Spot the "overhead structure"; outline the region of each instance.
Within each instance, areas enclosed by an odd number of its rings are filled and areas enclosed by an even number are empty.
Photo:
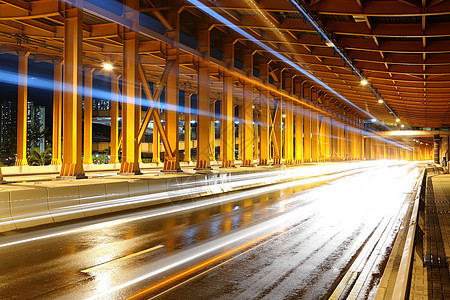
[[[92,163],[92,98],[96,97],[95,70],[100,70],[111,77],[111,163],[121,162],[120,172],[124,174],[140,174],[140,149],[150,125],[153,135],[153,161],[160,162],[160,152],[164,152],[164,171],[180,171],[180,159],[186,161],[195,160],[198,172],[209,172],[212,161],[220,160],[222,167],[233,167],[239,158],[243,166],[294,164],[323,161],[408,157],[397,153],[408,152],[411,159],[428,158],[425,150],[419,155],[413,156],[422,146],[381,136],[374,132],[367,132],[368,122],[396,128],[401,125],[438,128],[447,126],[449,103],[445,97],[450,76],[447,66],[450,62],[450,47],[445,46],[450,16],[447,2],[424,1],[419,5],[405,1],[387,1],[392,9],[385,13],[379,1],[275,1],[267,0],[256,1],[140,0],[110,1],[105,5],[98,1],[14,0],[0,3],[0,46],[2,51],[20,55],[20,73],[26,75],[27,59],[55,64],[54,84],[53,165],[62,162],[61,176],[84,177],[83,164]],[[26,163],[26,124],[23,120],[27,81],[24,75],[19,87],[20,123],[17,165]],[[184,148],[180,148],[180,138],[184,133]],[[216,144],[216,131],[220,132],[220,143]],[[120,114],[122,131],[118,133]],[[63,134],[57,132],[62,125]]]

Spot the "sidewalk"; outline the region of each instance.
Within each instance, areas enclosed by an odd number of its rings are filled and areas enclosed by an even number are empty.
[[[409,299],[450,299],[450,278],[449,274],[450,270],[449,266],[450,258],[450,174],[442,174],[442,172],[431,170],[427,175],[427,182],[425,198],[422,209],[419,214],[419,227],[417,233],[416,249],[414,256],[411,279],[410,293]]]

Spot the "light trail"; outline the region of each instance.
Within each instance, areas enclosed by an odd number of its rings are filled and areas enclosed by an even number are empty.
[[[224,17],[214,11],[210,8],[204,4],[197,0],[186,0],[208,15],[222,23],[228,27],[251,41],[255,44],[267,51],[305,76],[314,81],[332,93],[345,102],[351,106],[364,114],[370,118],[375,118],[373,115],[357,106],[316,77],[305,70],[292,61],[288,59],[283,55],[278,52],[257,39]]]
[[[349,197],[348,192],[349,185],[353,186],[354,178],[347,180],[339,185],[314,193],[309,197],[316,200],[311,205],[297,207],[287,212],[262,222],[241,229],[227,235],[164,258],[148,266],[143,267],[142,271],[147,273],[110,288],[87,299],[100,299],[113,296],[117,292],[143,282],[170,270],[179,268],[190,262],[194,262],[204,256],[210,255],[235,243],[241,243],[247,239],[252,240],[241,245],[178,273],[165,280],[159,281],[133,297],[139,296],[176,281],[241,250],[255,243],[281,232],[284,232],[293,225],[309,217],[312,213],[319,212],[320,218],[324,220],[324,227],[338,216],[343,220],[342,228],[352,228],[355,223],[363,222],[370,228],[374,228],[386,217],[397,214],[395,210],[405,197],[404,189],[409,189],[414,177],[415,172],[405,173],[407,167],[395,169],[386,168],[379,173],[369,172],[359,178],[365,187],[372,186],[373,190],[381,183],[387,184],[386,189],[394,186],[394,193],[390,190],[383,190],[379,193],[368,194],[363,203],[358,194],[354,197]],[[391,183],[386,182],[386,178],[399,178],[408,175],[405,180],[400,181],[401,189],[396,181]],[[304,196],[298,195],[286,201],[291,203],[300,199],[306,200]],[[370,213],[370,218],[365,215],[358,215],[362,210]],[[327,205],[327,210],[322,212],[323,205]],[[372,178],[377,175],[375,183]],[[346,204],[339,203],[342,199]],[[334,191],[330,198],[330,191]],[[372,183],[368,184],[369,179]],[[152,271],[148,272],[149,267]]]
[[[252,246],[257,243],[267,239],[273,236],[280,231],[276,231],[265,235],[244,244],[226,252],[216,256],[197,265],[186,270],[161,281],[154,285],[128,298],[129,299],[134,299],[141,296],[149,293],[154,290],[156,290],[175,281],[185,277],[210,265],[221,260],[230,256],[240,251]]]
[[[91,272],[106,265],[112,264],[117,262],[125,260],[136,256],[156,250],[164,247],[164,245],[158,245],[138,252],[127,255],[113,260],[105,262],[95,266],[82,270],[80,272],[87,273]]]
[[[324,170],[315,170],[316,174],[314,174],[314,168],[310,166],[309,171],[302,167],[301,172],[305,171],[306,176],[315,176],[282,183],[276,183],[269,186],[259,187],[255,189],[246,191],[239,191],[229,195],[222,196],[217,199],[213,199],[201,200],[194,203],[184,204],[171,208],[154,209],[151,213],[147,212],[137,215],[116,220],[116,219],[72,229],[66,230],[59,232],[8,242],[0,244],[0,248],[37,241],[80,232],[91,230],[101,229],[107,226],[115,226],[140,220],[158,217],[190,210],[202,208],[210,206],[234,201],[243,197],[249,197],[303,184],[309,184],[322,181],[330,180],[359,172],[364,168],[380,168],[384,166],[395,165],[398,163],[376,161],[378,162],[365,162],[349,164],[348,168],[343,170],[329,168],[328,171],[333,173],[330,175],[322,175],[318,173]],[[109,207],[116,207],[122,205],[129,205],[133,198],[138,198],[140,203],[151,195],[141,196],[133,197],[109,201],[120,201],[124,203],[109,204],[100,208],[103,209]],[[250,180],[260,183],[262,177]],[[78,210],[70,213],[79,213],[87,210]],[[242,184],[242,180],[237,180],[236,184]],[[195,189],[194,194],[198,193],[197,187]],[[250,176],[253,174],[244,174],[244,176]],[[227,189],[227,183],[223,187]],[[88,210],[94,210],[93,207]],[[319,169],[324,167],[316,167]]]
[[[270,172],[236,175],[232,176],[229,182],[226,176],[202,181],[194,184],[190,181],[185,183],[175,183],[171,190],[165,190],[161,192],[137,196],[123,197],[124,198],[67,206],[63,207],[50,212],[50,215],[27,216],[15,217],[13,220],[0,222],[0,225],[8,225],[45,219],[51,217],[57,217],[106,209],[148,202],[185,197],[191,197],[195,195],[202,194],[232,191],[237,188],[243,186],[257,185],[263,183],[267,185],[291,179],[301,178],[305,178],[309,176],[317,176],[325,174],[344,171],[356,166],[354,165],[343,166],[338,164],[314,168],[302,168],[300,177],[297,169],[289,169],[285,171],[274,171]],[[97,199],[104,199],[107,195],[87,197],[77,199],[80,201],[91,201]],[[360,162],[356,167],[361,167],[375,165],[375,162],[367,163]],[[178,190],[178,186],[185,189]],[[266,180],[261,183],[261,179]],[[184,187],[187,185],[192,187]]]

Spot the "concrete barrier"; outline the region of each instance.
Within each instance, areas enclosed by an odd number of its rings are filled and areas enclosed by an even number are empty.
[[[65,186],[63,187],[58,187],[48,188],[48,206],[50,213],[56,223],[57,222],[64,221],[79,218],[81,218],[85,216],[83,212],[73,213],[68,214],[71,208],[76,207],[80,205],[79,192],[78,186]]]
[[[278,183],[297,179],[305,176],[304,172],[309,167],[293,168],[269,168],[239,169],[227,172],[204,174],[175,174],[131,176],[122,176],[71,181],[53,181],[41,182],[34,184],[18,184],[5,186],[4,191],[0,190],[0,232],[50,223],[87,217],[136,208],[146,207],[163,203],[183,201],[209,195],[218,194]]]
[[[0,232],[2,232],[16,229],[16,227],[13,221],[11,214],[11,210],[10,193],[9,191],[0,191]]]
[[[86,184],[78,186],[79,192],[80,205],[84,206],[86,209],[84,213],[86,217],[91,216],[108,213],[113,212],[108,208],[96,209],[94,210],[95,207],[94,204],[106,201],[106,184]]]
[[[45,224],[55,222],[51,216],[48,206],[48,193],[46,188],[24,187],[20,189],[10,191],[11,211],[11,215],[17,228],[25,228]]]

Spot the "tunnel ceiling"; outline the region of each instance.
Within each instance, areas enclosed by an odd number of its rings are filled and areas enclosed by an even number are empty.
[[[313,18],[334,40],[336,44],[350,59],[355,67],[360,70],[369,83],[405,125],[420,127],[450,127],[449,103],[450,79],[450,2],[435,0],[411,1],[320,0],[302,1],[295,1],[310,12]],[[215,10],[230,19],[235,19],[238,24],[259,38],[274,46],[279,50],[293,56],[302,66],[310,71],[346,98],[383,121],[395,123],[395,118],[386,106],[379,103],[377,97],[366,87],[361,87],[360,80],[336,52],[303,17],[289,0],[274,1],[270,0],[253,1],[219,0],[209,2],[211,6],[215,6]]]
[[[420,127],[450,127],[449,101],[450,83],[450,2],[430,0],[370,1],[359,0],[349,1],[345,0],[329,1],[308,1],[308,6],[335,37],[339,45],[344,48],[357,67],[361,70],[385,101],[399,116],[405,124]]]
[[[397,115],[405,125],[420,127],[450,127],[449,103],[450,79],[450,1],[429,0],[415,1],[405,0],[395,1],[329,0],[295,1],[307,10],[317,24],[330,34],[334,44],[327,43],[289,0],[205,0],[201,2],[237,26],[317,77],[348,100],[387,124],[394,124]],[[203,23],[211,26],[211,47],[220,47],[225,37],[234,36],[237,40],[236,49],[254,48],[257,57],[270,58],[272,71],[281,69],[296,75],[296,70],[273,57],[270,52],[254,45],[248,38],[232,33],[229,28],[212,17],[208,17],[190,1],[158,0],[140,0],[140,9],[152,31],[142,32],[140,50],[142,62],[148,74],[157,80],[164,70],[164,42],[169,31],[168,14],[181,10],[180,27],[185,36],[195,36],[197,27]],[[0,41],[2,53],[27,49],[35,60],[61,59],[64,33],[63,4],[55,0],[42,0],[32,1],[15,0],[0,2]],[[112,13],[121,14],[121,2],[90,0],[77,3],[90,2],[104,10],[106,17],[92,11],[89,5],[84,6],[84,38],[83,47],[85,64],[99,65],[100,61],[111,60],[120,68],[122,57],[121,27],[111,21]],[[196,89],[196,42],[187,38],[189,46],[182,49],[180,79],[186,89]],[[338,47],[367,80],[374,90],[360,84],[360,79],[332,46]],[[328,98],[342,107],[349,105],[316,84],[321,93],[321,97]],[[212,88],[220,92],[220,80],[212,82]],[[365,114],[352,109],[354,114],[367,118]],[[220,78],[220,72],[212,70],[213,77]],[[382,98],[387,106],[379,103],[378,95]],[[309,79],[300,73],[298,77]]]

